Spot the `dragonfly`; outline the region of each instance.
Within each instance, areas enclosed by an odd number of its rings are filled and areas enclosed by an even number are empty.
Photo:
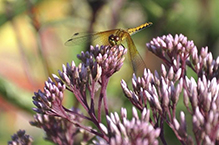
[[[95,44],[104,45],[109,45],[113,46],[118,45],[122,45],[122,42],[126,40],[127,44],[129,60],[131,61],[132,67],[134,71],[135,72],[136,72],[139,66],[143,64],[145,64],[136,47],[131,37],[131,35],[132,35],[152,25],[152,22],[147,22],[137,27],[125,29],[114,29],[100,32],[94,33],[85,34],[81,33],[75,33],[70,39],[65,42],[65,45],[72,45],[79,44],[85,42],[91,41]]]

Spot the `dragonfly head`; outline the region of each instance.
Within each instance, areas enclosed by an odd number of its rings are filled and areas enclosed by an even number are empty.
[[[120,37],[112,34],[112,35],[109,36],[108,40],[110,44],[110,45],[114,46],[115,45],[120,45],[121,43]]]

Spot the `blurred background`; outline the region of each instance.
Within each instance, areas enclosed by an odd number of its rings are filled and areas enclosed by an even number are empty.
[[[86,45],[82,45],[66,47],[64,44],[75,32],[96,32],[108,30],[116,28],[125,28],[135,27],[146,22],[153,22],[152,26],[143,30],[132,37],[138,50],[145,62],[147,67],[152,71],[159,70],[161,61],[151,53],[147,51],[145,44],[155,37],[170,34],[174,35],[182,33],[195,43],[198,48],[208,46],[213,53],[215,59],[219,53],[219,0],[213,0],[136,0],[135,1],[129,0],[0,0],[0,131],[0,144],[4,144],[11,139],[11,135],[15,133],[18,129],[25,129],[34,139],[36,144],[52,144],[42,140],[44,136],[43,131],[29,125],[29,122],[34,114],[32,100],[33,93],[39,89],[43,89],[44,83],[51,74],[58,74],[57,70],[62,68],[62,64],[70,63],[73,59],[78,64],[76,55],[86,50]],[[121,70],[112,77],[109,83],[108,89],[109,105],[112,111],[119,111],[122,106],[128,108],[131,112],[131,107],[130,103],[121,92],[120,81],[124,79],[130,82],[132,75],[132,70],[128,61],[127,60]],[[170,132],[165,133],[168,139],[168,144],[172,144],[179,143],[175,138],[173,134],[169,128]],[[74,100],[70,97],[66,97],[64,102],[65,106],[70,107],[75,104]],[[129,83],[130,88],[132,83]]]

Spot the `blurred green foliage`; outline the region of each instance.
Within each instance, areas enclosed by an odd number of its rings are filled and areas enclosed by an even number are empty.
[[[219,11],[219,0],[213,0],[153,0],[65,0],[61,1],[45,0],[1,0],[0,3],[0,66],[1,64],[0,74],[1,80],[0,85],[1,103],[6,102],[17,109],[0,107],[1,112],[7,111],[10,117],[10,110],[22,110],[31,116],[30,110],[32,106],[31,97],[30,92],[36,91],[42,89],[43,83],[47,77],[53,73],[57,74],[57,70],[61,69],[61,65],[73,60],[79,63],[76,56],[81,50],[85,50],[85,47],[77,48],[68,47],[64,46],[64,42],[71,37],[74,32],[84,32],[101,31],[116,28],[127,28],[137,26],[147,21],[153,22],[152,26],[133,36],[133,39],[146,64],[152,70],[159,69],[160,65],[157,63],[157,58],[154,58],[152,54],[147,52],[144,44],[154,37],[160,36],[166,34],[177,34],[182,33],[195,43],[198,48],[208,46],[210,51],[212,51],[215,58],[219,53],[219,21],[218,17]],[[108,90],[109,102],[109,106],[118,111],[124,105],[129,108],[131,105],[123,95],[119,84],[121,79],[131,80],[131,70],[129,65],[124,65],[123,69],[114,76],[110,82]],[[19,129],[19,126],[9,124],[14,122],[10,122],[2,126],[5,134],[0,136],[0,144],[5,143],[11,135]],[[32,129],[28,128],[22,128],[33,133],[36,128]],[[175,142],[171,140],[171,136],[169,136],[169,144],[174,144]],[[126,74],[127,70],[130,71],[130,74]],[[68,102],[68,98],[66,98],[65,102]],[[18,119],[14,115],[13,119]],[[8,138],[4,138],[6,133]],[[7,127],[11,125],[12,129]]]

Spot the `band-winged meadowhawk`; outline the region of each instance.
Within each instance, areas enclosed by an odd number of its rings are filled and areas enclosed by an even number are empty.
[[[64,44],[69,45],[73,45],[83,43],[81,42],[91,41],[95,44],[104,45],[112,45],[110,46],[118,45],[122,45],[123,40],[126,40],[128,49],[129,58],[131,61],[134,72],[136,72],[137,68],[139,65],[140,64],[144,64],[144,62],[141,57],[138,51],[137,50],[135,45],[131,37],[131,35],[132,35],[149,26],[152,25],[152,22],[147,22],[135,28],[129,28],[125,30],[123,29],[115,29],[101,32],[85,34],[81,33],[76,33]]]

